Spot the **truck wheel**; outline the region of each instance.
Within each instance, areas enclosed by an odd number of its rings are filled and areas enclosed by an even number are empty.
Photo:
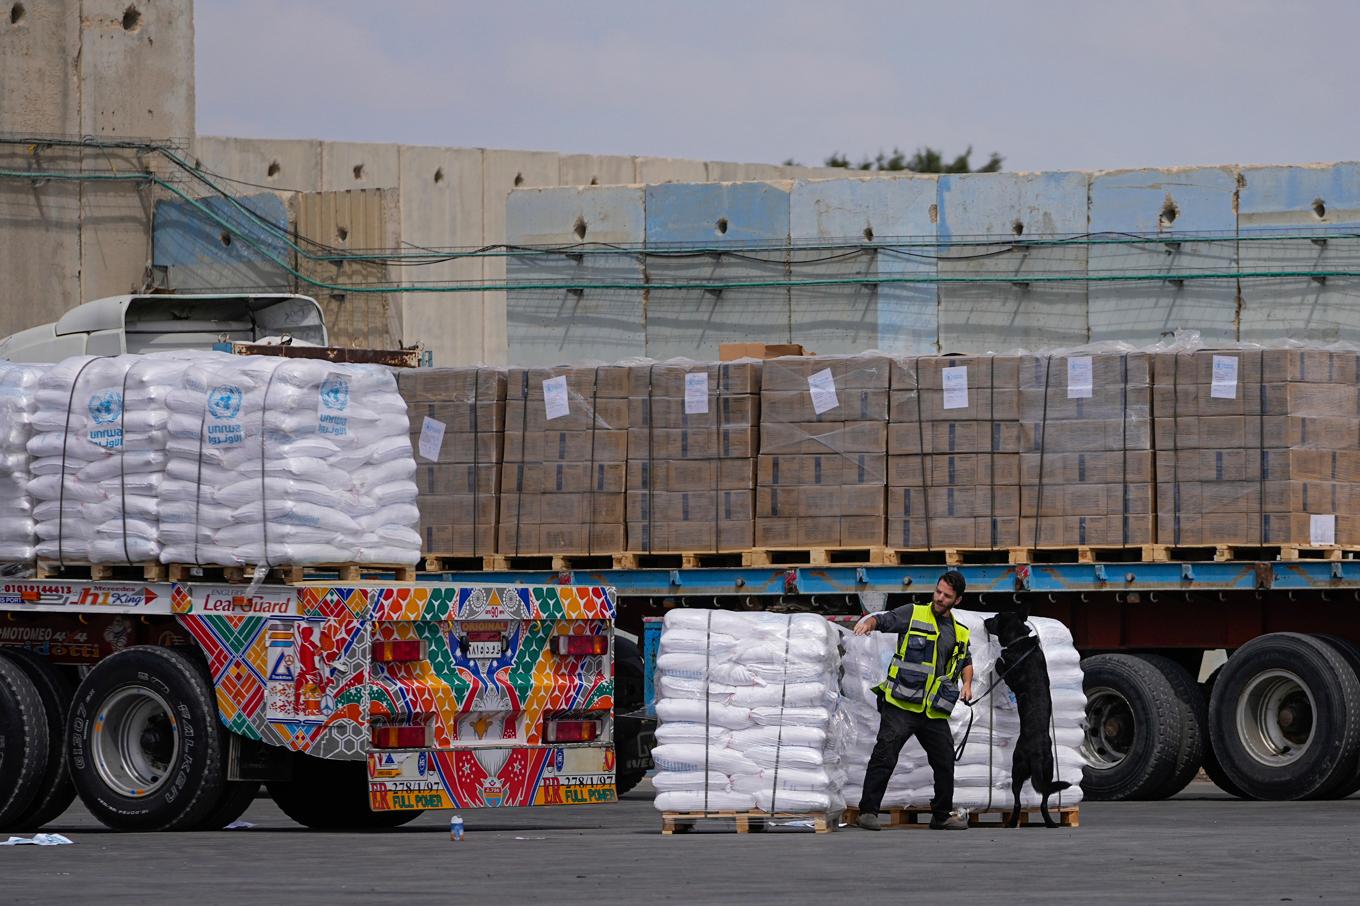
[[[369,806],[367,764],[363,761],[347,761],[324,759],[297,753],[293,765],[293,779],[286,781],[269,781],[265,784],[273,800],[286,815],[304,826],[320,830],[372,830],[393,828],[406,824],[422,814],[420,810],[402,811],[372,811]]]
[[[1185,729],[1184,713],[1172,685],[1161,671],[1141,658],[1127,654],[1105,654],[1084,658],[1082,664],[1087,705],[1087,729],[1082,751],[1087,763],[1084,769],[1082,787],[1085,798],[1095,800],[1149,799],[1169,783],[1175,770]]]
[[[1206,724],[1206,742],[1202,768],[1211,781],[1223,791],[1235,797],[1244,799],[1251,798],[1226,775],[1216,754],[1207,723]],[[1218,678],[1222,671],[1221,667],[1212,673],[1203,685],[1203,696],[1207,703],[1212,700],[1212,692]]]
[[[1227,778],[1254,799],[1293,800],[1320,797],[1350,777],[1360,742],[1360,682],[1345,660],[1331,645],[1312,637],[1293,633],[1275,633],[1251,640],[1228,659],[1216,681],[1210,703],[1211,740]]]
[[[116,653],[97,664],[79,685],[71,714],[69,730],[71,773],[81,800],[96,818],[111,828],[122,830],[178,830],[198,827],[220,800],[225,782],[225,756],[212,687],[193,658],[174,650],[150,646],[135,646]]]
[[[0,828],[18,828],[16,822],[28,811],[39,794],[45,777],[48,761],[49,734],[41,696],[33,681],[12,661],[0,657]]]
[[[254,801],[260,788],[259,781],[228,781],[218,802],[203,821],[196,828],[202,830],[221,830],[242,816]]]
[[[0,648],[0,656],[8,659],[26,675],[33,684],[42,702],[48,733],[47,758],[37,793],[27,810],[11,823],[15,829],[35,830],[62,815],[75,799],[75,789],[69,773],[66,736],[67,721],[75,687],[65,671],[26,649]]]
[[[636,644],[628,639],[616,636],[614,641],[615,719],[616,790],[619,797],[635,788],[645,776],[650,764],[649,753],[642,753],[640,743],[650,722],[640,718],[623,716],[639,711],[644,707],[644,666],[641,654]]]
[[[1136,656],[1158,669],[1170,684],[1181,707],[1183,728],[1174,769],[1163,785],[1150,793],[1148,798],[1159,799],[1168,798],[1182,791],[1196,776],[1202,764],[1208,731],[1207,714],[1207,702],[1198,683],[1185,667],[1171,658],[1160,655],[1141,653]]]
[[[1360,680],[1360,646],[1343,637],[1332,635],[1319,635],[1317,637],[1330,644],[1343,658]],[[1339,783],[1326,793],[1329,798],[1346,798],[1360,790],[1360,747],[1357,751],[1356,763],[1349,777]]]

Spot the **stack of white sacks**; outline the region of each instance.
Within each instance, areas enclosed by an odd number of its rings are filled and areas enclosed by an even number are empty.
[[[1020,727],[1015,700],[1004,680],[972,708],[974,722],[963,757],[955,766],[955,808],[1009,807],[1012,803],[1011,764]],[[840,708],[843,745],[843,763],[848,778],[842,792],[851,807],[859,803],[865,771],[880,723],[872,690],[884,679],[897,642],[896,636],[874,633],[846,638]],[[1031,618],[1047,662],[1053,703],[1052,740],[1055,747],[1055,780],[1067,781],[1073,786],[1049,797],[1050,807],[1076,804],[1081,798],[1083,724],[1086,712],[1080,663],[1069,629],[1055,619]],[[933,773],[918,742],[912,738],[904,748],[881,807],[927,807],[933,797]],[[974,670],[973,692],[978,696],[996,679],[995,666],[1001,650],[997,640],[987,634],[982,621],[992,614],[955,610],[954,615],[969,631]],[[949,719],[956,745],[963,740],[971,709],[960,701]],[[1038,806],[1043,798],[1027,782],[1020,793],[1023,806]]]
[[[838,697],[840,631],[820,616],[680,609],[666,614],[657,663],[657,746],[653,751],[657,810],[668,811],[761,810],[767,812],[837,812],[845,806],[840,790],[844,783],[833,728]]]
[[[31,438],[36,389],[42,373],[41,367],[0,363],[0,562],[32,560],[36,555],[36,524],[33,513],[33,502],[27,490],[31,479],[31,459],[27,447]]]

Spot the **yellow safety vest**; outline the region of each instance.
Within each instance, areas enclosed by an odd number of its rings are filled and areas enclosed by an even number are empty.
[[[923,711],[931,718],[948,718],[961,694],[957,674],[969,647],[969,630],[955,619],[955,644],[941,672],[936,663],[936,647],[939,630],[934,611],[929,604],[914,605],[910,624],[890,665],[887,678],[878,688],[883,690],[885,701],[907,711],[919,713]]]

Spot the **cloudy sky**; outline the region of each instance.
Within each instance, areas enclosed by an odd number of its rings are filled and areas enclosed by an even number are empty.
[[[1000,151],[1009,170],[1328,161],[1360,158],[1360,117],[1356,116],[1353,60],[1360,27],[1360,3],[1299,0],[1014,2],[815,2],[763,0],[454,2],[434,0],[196,0],[198,132],[211,135],[296,137],[662,156],[734,161],[819,163],[834,150],[857,156],[927,144],[954,153],[972,144],[975,163]]]

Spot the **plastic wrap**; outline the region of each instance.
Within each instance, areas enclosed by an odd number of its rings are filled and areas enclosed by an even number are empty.
[[[886,493],[889,378],[892,360],[876,353],[853,356],[785,357],[765,361],[762,374],[755,540],[757,548],[865,547],[884,544]]]
[[[29,488],[32,472],[32,458],[28,451],[28,444],[33,432],[33,418],[36,407],[36,392],[44,367],[0,363],[0,561],[30,561],[36,556],[37,535],[33,501]]]
[[[420,531],[426,556],[479,556],[494,553],[505,424],[506,374],[502,368],[443,368],[439,369],[407,369],[398,372],[398,387],[407,406],[410,422],[410,439],[417,465],[415,480],[419,493]]]
[[[631,366],[630,373],[627,493],[627,550],[641,553],[741,551],[753,547],[755,470],[758,441],[761,362],[706,363],[676,360]]]
[[[510,369],[508,375],[505,436],[499,507],[498,553],[506,555],[609,554],[623,551],[625,539],[625,481],[628,435],[629,368],[621,366]]]

